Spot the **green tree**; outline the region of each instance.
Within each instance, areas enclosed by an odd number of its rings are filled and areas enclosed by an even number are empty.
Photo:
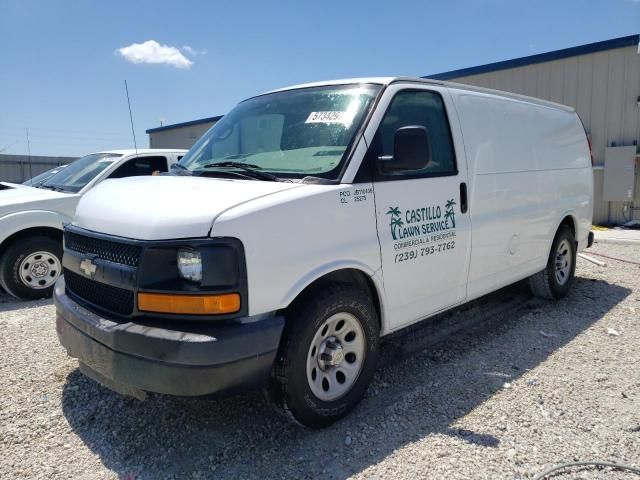
[[[454,229],[455,227],[455,223],[454,212],[447,210],[446,209],[444,217],[446,219],[444,220],[451,219],[451,222]]]
[[[403,222],[400,217],[393,217],[391,221],[391,226],[392,236],[394,240],[397,240],[396,232],[396,228],[398,228],[402,227],[404,223]]]
[[[392,215],[392,217],[400,217],[401,213],[400,212],[399,207],[389,207],[389,210],[385,213],[388,215]]]
[[[457,203],[453,200],[455,199],[451,199],[446,202],[445,209],[445,219],[449,219],[450,218],[452,223],[452,227],[455,228],[455,216],[454,207]]]

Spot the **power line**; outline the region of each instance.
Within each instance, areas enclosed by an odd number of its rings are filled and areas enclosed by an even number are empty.
[[[113,136],[119,136],[126,135],[126,131],[116,133],[114,130],[108,131],[101,130],[101,131],[70,129],[63,129],[44,127],[36,127],[30,126],[30,133],[39,132],[44,132],[53,134],[60,133],[68,133],[79,134]],[[0,125],[0,130],[7,130],[18,131],[22,132],[24,130],[24,126]]]
[[[1,149],[0,148],[0,153],[1,153],[10,148],[20,142],[18,141],[14,141],[14,142],[6,146]]]
[[[48,141],[47,139],[79,140],[82,141],[86,140],[105,141],[110,142],[125,141],[125,139],[128,139],[128,134],[124,134],[120,136],[116,137],[109,138],[105,137],[87,136],[83,135],[53,135],[55,134],[47,135],[34,135],[32,130],[30,128],[30,137],[32,141],[39,139],[43,141]]]
[[[84,148],[86,148],[79,144],[87,142],[74,141],[66,142],[57,142],[42,140],[44,141],[35,141],[31,138],[31,144],[40,146],[44,145],[71,146],[77,146]],[[92,145],[116,145],[116,148],[130,148],[123,145],[127,142],[123,141],[106,140],[104,141],[91,141]],[[88,143],[91,140],[87,139]]]

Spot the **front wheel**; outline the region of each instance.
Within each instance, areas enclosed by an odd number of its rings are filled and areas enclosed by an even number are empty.
[[[14,297],[24,299],[35,299],[47,297],[51,295],[56,281],[60,276],[62,269],[61,261],[62,257],[62,247],[60,242],[45,236],[33,236],[15,242],[7,248],[0,260],[0,285]]]
[[[560,299],[567,295],[574,278],[576,259],[576,245],[573,233],[571,229],[565,225],[562,225],[557,232],[553,242],[550,254],[546,266],[544,270],[530,277],[529,281],[531,290],[534,295],[541,298],[550,299]]]
[[[287,322],[277,359],[270,391],[272,401],[299,423],[312,428],[327,426],[346,415],[361,399],[374,373],[379,350],[379,331],[377,314],[369,296],[359,289],[346,285],[331,285],[317,290],[297,303],[287,317]]]

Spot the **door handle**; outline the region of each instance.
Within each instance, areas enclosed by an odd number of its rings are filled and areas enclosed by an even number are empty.
[[[464,182],[460,184],[460,205],[461,213],[466,213],[468,209],[467,187],[465,182],[464,184]]]

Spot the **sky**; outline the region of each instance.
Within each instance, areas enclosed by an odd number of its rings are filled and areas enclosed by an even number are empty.
[[[367,76],[421,76],[640,33],[640,0],[473,0],[335,1],[231,1],[0,0],[0,153],[67,156],[80,156],[99,150],[134,147],[124,85],[127,79],[138,147],[148,147],[146,129],[225,113],[243,99],[275,88],[312,81]]]

